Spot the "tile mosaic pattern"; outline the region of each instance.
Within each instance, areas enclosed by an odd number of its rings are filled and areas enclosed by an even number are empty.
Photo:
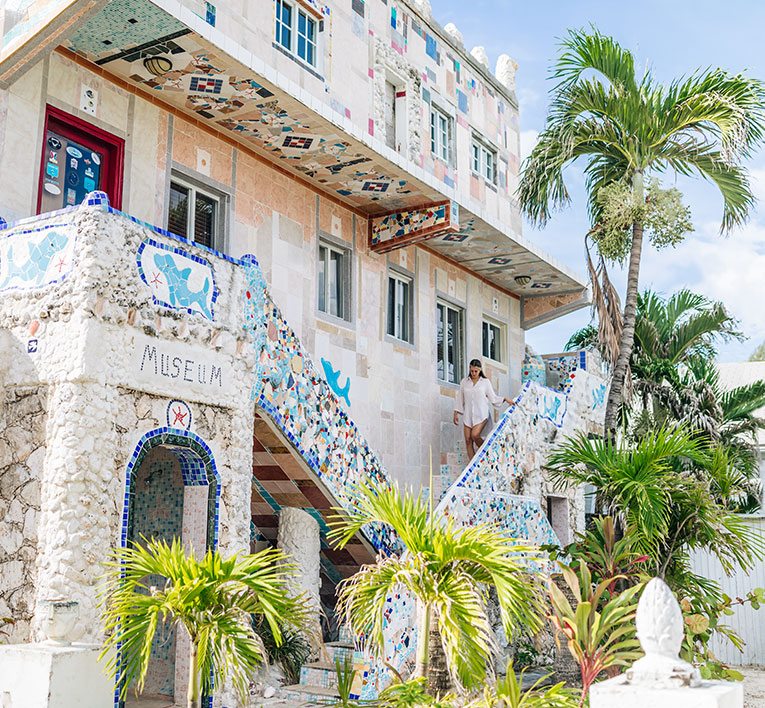
[[[547,369],[544,361],[541,356],[527,349],[522,363],[521,374],[521,382],[532,381],[544,387],[547,383]]]
[[[247,273],[248,283],[244,304],[246,317],[245,326],[252,336],[257,362],[253,399],[272,419],[333,497],[344,508],[353,509],[352,486],[369,482],[388,484],[389,478],[382,465],[340,403],[338,398],[302,347],[294,331],[285,320],[269,295],[265,279],[254,257],[248,256],[243,260]],[[386,552],[399,552],[403,547],[390,530],[380,526],[369,528],[366,534],[375,547]]]
[[[151,290],[154,302],[170,308],[184,310],[191,314],[199,314],[210,320],[214,320],[213,306],[219,294],[215,282],[213,268],[207,260],[177,247],[170,247],[151,239],[146,239],[139,247],[136,260],[139,275],[144,284]]]
[[[15,228],[6,228],[0,239],[0,291],[17,290],[32,290],[63,281],[73,270],[75,258],[76,230],[71,224],[47,224],[34,229],[30,223],[26,229],[24,224]]]
[[[370,247],[374,252],[383,253],[407,245],[427,239],[431,239],[446,232],[452,232],[458,229],[451,216],[452,210],[449,202],[417,209],[400,211],[371,219],[370,224]]]

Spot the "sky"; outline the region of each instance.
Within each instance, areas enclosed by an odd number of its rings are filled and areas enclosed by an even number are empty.
[[[558,55],[559,40],[571,29],[594,25],[633,53],[641,73],[647,66],[663,84],[700,68],[719,67],[765,80],[765,51],[762,38],[765,25],[765,3],[737,0],[720,1],[696,0],[693,5],[677,0],[645,0],[639,3],[620,3],[604,0],[537,0],[431,0],[434,18],[442,25],[453,22],[462,33],[467,51],[478,45],[485,47],[493,71],[498,55],[508,53],[518,64],[517,85],[520,113],[522,158],[528,154],[544,124],[548,108],[549,70]],[[669,179],[680,189],[692,213],[694,230],[679,247],[657,251],[645,244],[639,285],[668,296],[684,286],[725,304],[749,339],[720,345],[719,361],[743,361],[765,337],[765,148],[748,163],[758,201],[747,225],[722,237],[719,233],[723,202],[715,187],[702,179]],[[575,167],[565,172],[566,184],[572,196],[571,204],[539,230],[524,222],[524,236],[580,274],[586,276],[583,237],[589,228],[584,187],[580,171]],[[527,331],[525,341],[542,354],[561,351],[570,334],[592,319],[588,308]],[[611,278],[623,296],[627,273],[617,266],[610,269]]]

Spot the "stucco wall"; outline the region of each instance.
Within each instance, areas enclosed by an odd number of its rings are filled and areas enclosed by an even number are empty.
[[[519,301],[424,248],[411,246],[383,256],[369,252],[366,241],[366,222],[357,215],[181,117],[170,114],[54,52],[6,91],[0,91],[0,111],[5,100],[12,120],[0,125],[0,141],[5,129],[5,142],[0,145],[0,215],[8,220],[34,213],[44,107],[47,102],[126,139],[125,185],[122,210],[158,226],[166,226],[166,197],[172,168],[180,170],[229,194],[229,224],[220,249],[235,257],[254,252],[264,270],[273,297],[316,361],[324,357],[350,381],[351,413],[389,471],[399,480],[427,485],[429,450],[434,452],[434,472],[452,479],[464,466],[461,431],[451,423],[455,387],[438,382],[435,369],[436,299],[441,295],[465,309],[466,361],[481,354],[481,324],[484,313],[504,324],[506,338],[502,365],[486,360],[487,374],[503,396],[517,393],[524,343]],[[317,244],[320,237],[330,238],[352,250],[351,321],[341,321],[317,312]],[[415,305],[414,345],[397,343],[385,334],[387,274],[391,265],[414,275]],[[95,118],[77,109],[82,85],[96,89],[101,97]],[[35,145],[34,165],[30,167],[30,153],[12,149],[19,143]]]

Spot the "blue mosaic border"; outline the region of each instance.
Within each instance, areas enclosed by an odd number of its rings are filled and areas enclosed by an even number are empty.
[[[215,281],[215,276],[214,269],[211,263],[205,259],[201,257],[177,247],[166,245],[152,239],[147,239],[141,242],[136,255],[136,263],[140,277],[146,286],[151,290],[152,289],[145,275],[143,267],[142,256],[147,245],[186,257],[199,264],[206,266],[210,270],[213,288],[210,307],[211,321],[215,321],[214,312],[214,306],[220,293]],[[204,313],[187,307],[173,305],[157,298],[152,291],[152,297],[155,304],[173,309],[185,311],[190,314],[200,315],[208,319]]]

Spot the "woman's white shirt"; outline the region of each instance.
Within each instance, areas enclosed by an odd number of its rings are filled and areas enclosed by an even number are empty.
[[[463,414],[464,425],[472,427],[488,419],[489,402],[496,408],[503,403],[504,399],[495,392],[488,378],[480,378],[474,385],[469,376],[462,380],[456,402],[455,411]]]

